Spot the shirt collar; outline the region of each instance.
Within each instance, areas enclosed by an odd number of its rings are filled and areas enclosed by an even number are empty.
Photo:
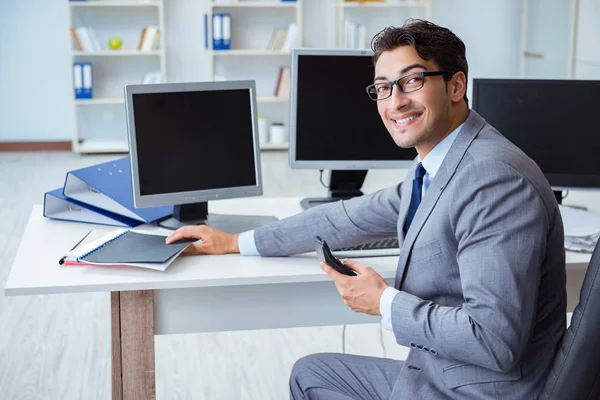
[[[425,158],[421,160],[420,156],[418,156],[418,161],[421,162],[427,173],[433,179],[440,167],[445,157],[459,133],[464,124],[464,123],[460,125],[447,136],[430,151]]]

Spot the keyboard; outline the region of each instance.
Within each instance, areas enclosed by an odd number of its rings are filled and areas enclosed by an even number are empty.
[[[332,250],[333,255],[338,258],[353,258],[372,257],[395,256],[399,256],[399,246],[397,237],[392,237],[390,238],[382,239],[377,241],[366,243],[355,246],[341,248]]]

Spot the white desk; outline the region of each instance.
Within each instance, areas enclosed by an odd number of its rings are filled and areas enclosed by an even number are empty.
[[[60,267],[57,262],[65,251],[71,247],[91,228],[109,231],[114,228],[101,226],[50,220],[43,218],[41,206],[34,206],[5,288],[5,295],[26,295],[106,291],[111,292],[112,376],[112,399],[155,399],[154,335],[219,331],[281,328],[378,322],[380,318],[352,312],[344,305],[333,284],[321,269],[314,253],[290,257],[276,258],[246,257],[238,255],[210,256],[181,256],[164,272],[133,268],[89,267]],[[211,212],[237,214],[257,214],[274,215],[281,218],[300,212],[300,198],[251,198],[219,201],[211,204]],[[392,285],[395,275],[397,257],[368,258],[368,263]],[[585,269],[590,259],[588,254],[567,253],[568,268]]]

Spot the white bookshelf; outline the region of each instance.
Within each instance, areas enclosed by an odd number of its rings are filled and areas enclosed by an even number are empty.
[[[288,150],[288,146],[289,147],[287,143],[283,144],[277,144],[267,143],[265,144],[261,144],[261,150]]]
[[[371,39],[385,26],[397,26],[410,17],[428,19],[430,18],[430,0],[395,0],[373,1],[352,1],[336,0],[336,43],[338,48],[370,48]],[[352,35],[352,29],[348,26],[350,23],[364,26],[364,33],[361,38],[356,37],[354,42],[358,42],[353,47],[348,45],[346,37]]]
[[[165,81],[167,80],[165,44],[164,4],[162,0],[102,0],[68,1],[68,26],[66,30],[71,47],[70,60],[71,77],[73,78],[72,64],[78,61],[91,63],[93,74],[93,97],[89,99],[76,99],[72,85],[74,135],[72,142],[72,151],[80,153],[117,153],[128,152],[128,146],[123,89],[126,84],[141,84],[146,74],[160,71]],[[69,29],[83,26],[93,29],[101,50],[89,51],[78,50]],[[142,30],[146,26],[157,26],[159,35],[158,50],[142,51],[137,50]],[[120,37],[123,43],[121,49],[115,50],[109,49],[108,40],[112,37]]]
[[[153,0],[143,1],[128,1],[106,0],[88,0],[86,1],[71,1],[71,7],[75,8],[84,7],[101,7],[106,8],[110,7],[114,8],[121,7],[125,7],[129,8],[134,7],[162,7],[162,2]]]
[[[95,52],[87,51],[75,51],[75,50],[71,52],[73,56],[103,57],[118,57],[141,56],[163,56],[164,54],[163,50],[150,51],[128,50],[113,50],[93,51]]]
[[[98,97],[90,99],[74,99],[76,105],[96,105],[119,104],[124,104],[124,97]]]
[[[266,50],[248,49],[232,49],[230,50],[217,50],[211,51],[211,56],[215,57],[247,56],[288,56],[292,53],[289,51]]]
[[[290,100],[289,99],[284,97],[279,96],[261,96],[257,97],[257,102],[260,103],[286,103]]]
[[[231,1],[227,2],[226,1],[218,1],[213,1],[212,6],[214,8],[295,8],[298,6],[297,2],[284,2],[279,0],[263,1]]]
[[[297,26],[297,35],[296,47],[302,47],[302,0],[287,2],[279,0],[215,0],[210,2],[208,21],[208,35],[209,75],[212,80],[256,80],[257,90],[258,113],[264,116],[268,124],[275,122],[282,122],[289,128],[289,98],[274,96],[279,74],[279,67],[291,66],[290,50],[269,50],[268,45],[275,29],[286,27],[293,22]],[[231,50],[212,50],[212,14],[221,12],[231,14]],[[276,145],[267,143],[261,145],[261,150],[288,150],[288,144]]]

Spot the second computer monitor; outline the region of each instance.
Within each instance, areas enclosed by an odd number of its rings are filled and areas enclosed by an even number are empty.
[[[373,83],[374,69],[371,50],[297,49],[292,52],[290,127],[290,167],[296,168],[332,170],[330,197],[346,198],[361,194],[360,187],[367,169],[385,169],[408,168],[416,156],[416,150],[399,148],[392,139],[377,111],[377,104],[368,97],[365,88]]]
[[[600,190],[600,134],[597,119],[598,108],[597,104],[600,97],[600,81],[515,79],[475,79],[473,89],[473,108],[502,134],[522,150],[537,163],[556,192],[566,189],[583,188]],[[559,192],[556,198],[560,200]]]

